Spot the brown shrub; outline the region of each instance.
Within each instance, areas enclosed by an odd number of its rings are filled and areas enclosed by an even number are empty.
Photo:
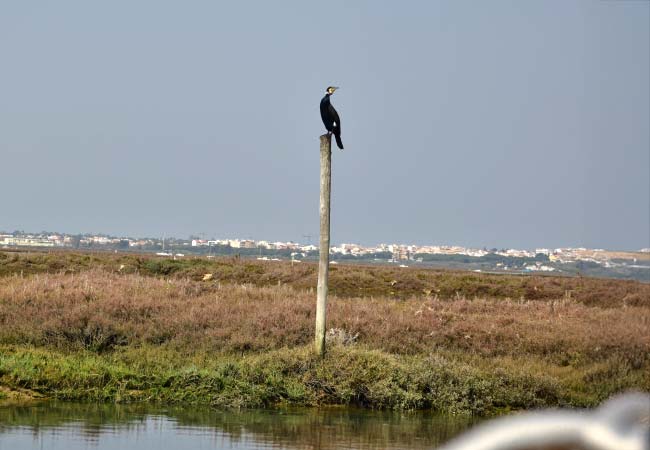
[[[308,344],[313,338],[315,294],[286,285],[265,287],[242,284],[203,283],[187,279],[145,277],[137,274],[121,274],[99,270],[91,270],[78,274],[53,274],[4,278],[0,287],[0,343],[23,343],[105,351],[121,345],[164,344],[190,352],[199,349],[228,353],[251,352]],[[650,308],[646,306],[626,306],[618,308],[594,308],[574,301],[566,296],[554,300],[538,301],[475,299],[442,300],[423,294],[402,300],[388,297],[330,297],[328,326],[359,334],[358,344],[395,353],[427,354],[437,350],[459,351],[491,356],[512,355],[533,355],[561,364],[574,364],[589,360],[620,358],[637,368],[647,363],[650,346]],[[309,269],[301,269],[303,274],[309,275]]]
[[[522,299],[550,302],[565,299],[591,306],[614,308],[625,306],[637,306],[650,307],[650,283],[596,278],[533,275],[500,275],[436,269],[340,264],[330,268],[330,293],[342,298],[377,297],[404,299],[429,295],[443,299],[469,298]],[[175,260],[146,255],[59,251],[50,253],[26,252],[0,254],[8,256],[0,260],[0,277],[45,273],[79,273],[100,268],[108,272],[124,273],[138,273],[145,276],[168,277],[200,281],[207,272],[220,282],[240,285],[249,284],[261,287],[288,285],[300,290],[310,290],[316,287],[317,265],[309,262],[293,265],[288,262],[262,261],[237,258],[217,258],[213,260],[198,257]]]

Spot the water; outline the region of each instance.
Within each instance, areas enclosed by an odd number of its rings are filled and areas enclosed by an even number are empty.
[[[0,450],[20,450],[27,449],[68,450],[87,449],[100,450],[136,448],[140,450],[189,449],[362,449],[375,448],[398,449],[433,447],[446,441],[470,425],[469,420],[438,416],[428,413],[403,413],[370,411],[344,408],[221,411],[193,407],[165,408],[148,405],[109,405],[45,402],[26,406],[0,406]]]

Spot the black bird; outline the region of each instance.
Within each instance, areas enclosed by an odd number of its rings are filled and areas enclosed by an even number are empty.
[[[323,122],[328,132],[334,134],[337,145],[340,149],[344,149],[341,138],[341,128],[339,115],[330,102],[330,97],[338,87],[329,86],[326,90],[326,94],[320,102],[320,111]]]

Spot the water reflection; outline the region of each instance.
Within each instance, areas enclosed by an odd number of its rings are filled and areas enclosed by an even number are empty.
[[[395,449],[433,447],[447,440],[469,426],[469,420],[437,416],[427,413],[403,413],[370,411],[346,408],[222,411],[191,407],[165,408],[139,404],[133,405],[78,404],[56,402],[47,402],[29,406],[0,406],[0,449],[15,450],[40,448],[53,449],[111,449],[134,448],[142,449],[203,448],[259,449],[278,448],[296,449],[381,448]]]

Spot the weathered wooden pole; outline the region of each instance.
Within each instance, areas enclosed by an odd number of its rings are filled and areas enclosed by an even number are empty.
[[[318,277],[317,292],[316,324],[315,333],[315,348],[318,355],[323,356],[325,351],[326,316],[329,266],[330,234],[330,204],[331,182],[331,134],[320,135],[320,253]]]

